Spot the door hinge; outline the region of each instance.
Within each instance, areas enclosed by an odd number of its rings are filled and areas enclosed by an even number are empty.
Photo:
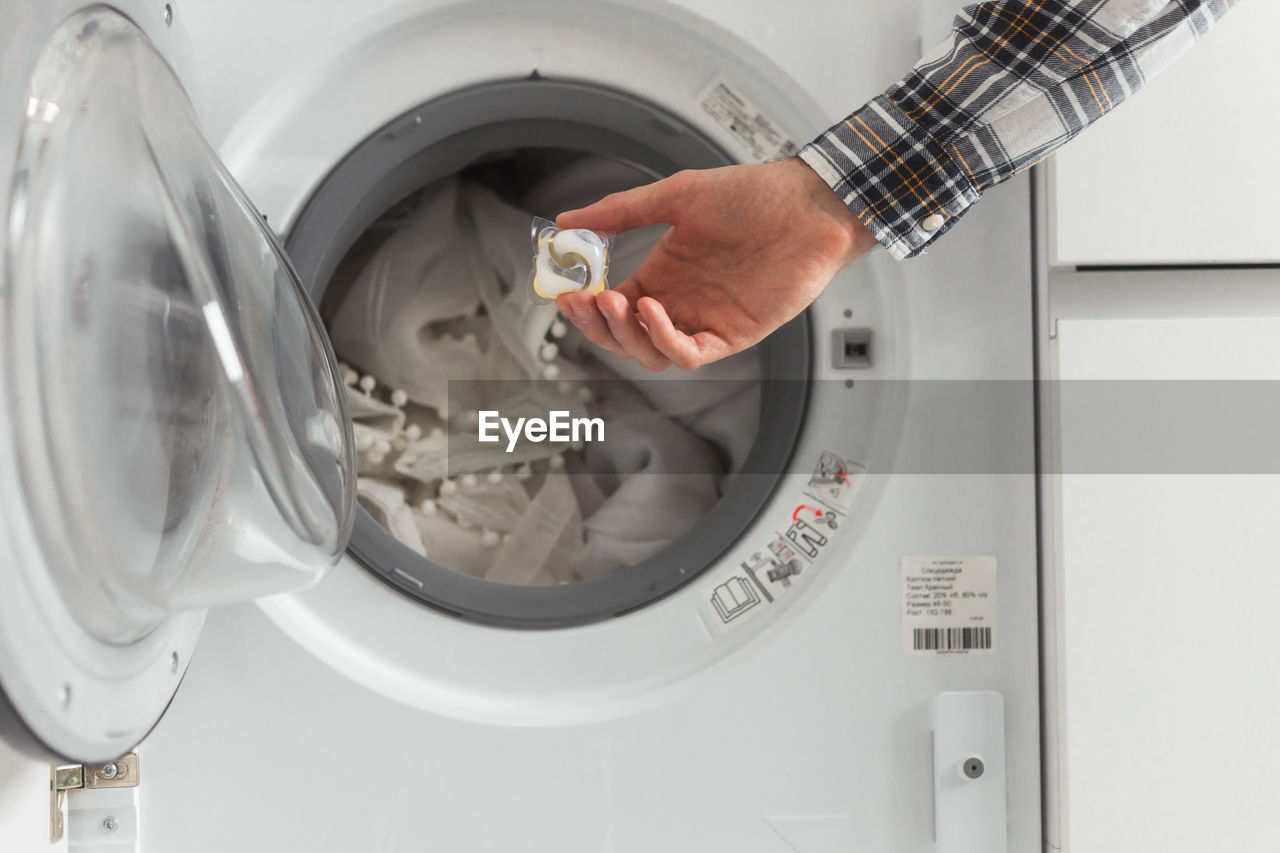
[[[137,788],[140,780],[139,760],[136,753],[131,753],[115,761],[89,765],[52,765],[51,770],[50,813],[50,842],[55,843],[61,840],[66,830],[68,793],[87,790]],[[103,818],[101,828],[103,832],[113,833],[120,827],[120,819],[109,815]]]

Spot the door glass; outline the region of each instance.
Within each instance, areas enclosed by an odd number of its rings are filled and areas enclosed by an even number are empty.
[[[4,286],[0,303],[3,380],[8,383],[7,418],[12,421],[25,496],[46,562],[70,608],[87,629],[109,642],[128,642],[148,632],[171,612],[289,590],[316,581],[343,551],[352,521],[354,470],[350,425],[332,354],[298,280],[271,233],[207,144],[176,75],[137,26],[111,9],[95,7],[71,17],[53,34],[31,78],[8,212]]]

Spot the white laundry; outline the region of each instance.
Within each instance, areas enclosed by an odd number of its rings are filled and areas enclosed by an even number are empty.
[[[484,577],[494,582],[521,585],[543,585],[556,582],[558,572],[567,575],[566,569],[573,565],[582,549],[581,521],[575,497],[567,476],[562,473],[550,473],[514,529],[509,535]]]
[[[373,518],[392,533],[398,540],[420,554],[427,556],[413,511],[405,504],[405,491],[393,483],[367,475],[361,475],[358,480],[357,489],[359,499]]]
[[[476,288],[472,247],[457,224],[461,214],[457,181],[439,183],[426,202],[403,228],[397,229],[376,252],[347,293],[341,310],[335,315],[330,330],[335,347],[344,358],[393,387],[404,390],[414,401],[439,409],[446,405],[448,380],[473,378],[481,353],[476,334],[454,337],[446,331],[433,332],[433,324],[444,319],[472,317],[481,302]],[[421,370],[423,364],[432,364],[432,370]]]
[[[691,529],[720,497],[727,474],[745,458],[757,430],[760,370],[754,351],[688,375],[671,370],[657,376],[591,345],[560,319],[554,306],[530,304],[523,288],[529,272],[528,212],[503,201],[485,186],[450,178],[423,191],[421,203],[407,217],[375,226],[391,231],[349,283],[334,281],[347,291],[329,326],[343,367],[356,432],[361,502],[376,520],[407,546],[450,568],[503,584],[548,585],[599,577],[646,559]],[[523,441],[508,455],[501,445],[451,444],[450,436],[475,435],[478,410],[496,410],[511,418],[557,410],[605,418],[607,442],[577,447]],[[546,216],[641,182],[634,170],[606,160],[581,158],[528,190],[521,206]],[[619,235],[610,262],[610,280],[624,281],[662,234],[662,226]],[[516,380],[453,383],[449,380]]]
[[[438,505],[463,524],[500,533],[509,533],[517,527],[530,505],[530,499],[524,485],[512,476],[499,474],[498,482],[492,482],[487,478],[471,487],[439,498]]]
[[[616,489],[604,499],[586,521],[587,545],[575,568],[582,578],[598,577],[646,558],[691,529],[718,499],[720,478],[724,473],[723,464],[705,443],[662,413],[638,410],[606,417],[611,431],[607,445],[587,445],[584,453],[589,470],[607,467],[616,474]],[[594,458],[597,451],[610,454],[608,460]]]

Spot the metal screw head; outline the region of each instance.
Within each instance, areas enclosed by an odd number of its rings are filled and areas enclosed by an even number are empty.
[[[981,759],[975,756],[971,756],[963,762],[962,769],[965,776],[970,779],[977,779],[981,777],[985,770],[985,766]]]
[[[107,816],[102,822],[102,828],[108,832],[113,832],[117,830],[119,826],[118,822],[114,816]]]
[[[99,770],[100,777],[104,779],[113,779],[119,774],[119,767],[114,763],[105,763]]]

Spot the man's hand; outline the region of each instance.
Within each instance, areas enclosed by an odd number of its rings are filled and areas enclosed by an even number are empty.
[[[673,363],[687,371],[751,347],[806,308],[838,272],[877,245],[875,239],[815,172],[795,158],[775,163],[682,172],[656,183],[609,196],[591,206],[559,215],[557,226],[619,232],[663,222],[672,226],[631,277],[610,291],[560,295],[556,306],[593,342],[657,372]]]

